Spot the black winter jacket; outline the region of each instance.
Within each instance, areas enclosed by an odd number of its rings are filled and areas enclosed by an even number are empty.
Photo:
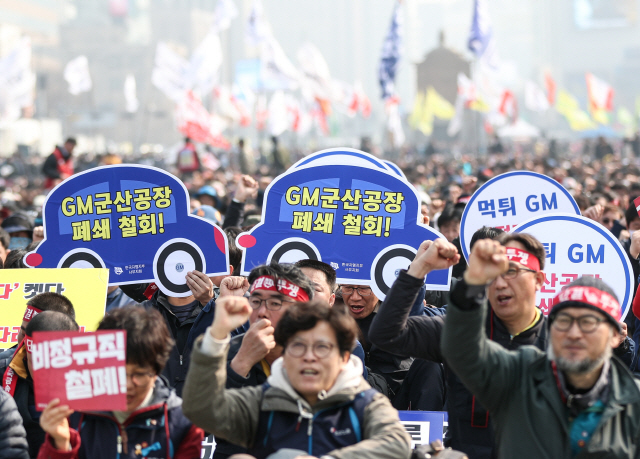
[[[2,377],[12,360],[23,370],[16,373],[17,381],[13,397],[19,413],[21,417],[21,422],[26,433],[29,451],[29,457],[35,459],[42,444],[45,438],[45,433],[40,426],[39,419],[41,413],[35,410],[35,403],[33,381],[26,368],[26,361],[22,358],[25,353],[21,353],[11,360],[7,359],[0,362],[0,377]]]
[[[167,298],[162,293],[157,292],[149,303],[162,314],[175,342],[168,361],[162,373],[167,379],[171,387],[175,389],[177,395],[181,396],[189,365],[192,347],[195,340],[199,335],[203,334],[213,321],[215,304],[213,300],[203,307],[199,304],[188,319],[181,323],[171,310]]]
[[[26,433],[23,425],[23,421],[18,410],[15,402],[11,396],[2,390],[0,390],[0,459],[29,459],[29,449],[26,437]]]

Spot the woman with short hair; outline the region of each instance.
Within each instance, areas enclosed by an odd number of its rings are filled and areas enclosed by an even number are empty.
[[[125,307],[114,310],[104,317],[98,326],[98,330],[125,330],[127,338],[126,348],[127,402],[126,411],[87,412],[75,412],[66,406],[61,406],[58,399],[51,400],[41,415],[40,424],[48,435],[38,455],[38,459],[113,458],[137,458],[144,456],[163,457],[177,459],[200,459],[203,431],[191,423],[182,413],[182,402],[160,374],[168,359],[173,343],[163,318],[158,311],[139,307]]]
[[[362,377],[362,362],[350,354],[356,338],[357,326],[344,307],[336,306],[332,308],[321,302],[292,304],[283,315],[275,330],[275,342],[284,349],[283,355],[272,364],[270,377],[263,386],[226,389],[226,360],[230,332],[246,321],[252,311],[247,299],[242,297],[226,297],[218,300],[213,325],[195,342],[191,363],[184,390],[184,413],[196,424],[218,437],[247,448],[249,453],[257,458],[264,458],[281,449],[297,449],[301,457],[402,459],[410,456],[410,439],[388,399],[370,387]]]

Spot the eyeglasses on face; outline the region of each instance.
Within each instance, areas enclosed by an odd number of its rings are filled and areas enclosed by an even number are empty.
[[[370,287],[356,287],[340,286],[337,291],[338,295],[343,297],[352,295],[356,291],[362,297],[367,297],[371,295],[372,291]]]
[[[579,329],[584,333],[593,333],[605,319],[599,318],[593,315],[584,315],[577,317],[575,317],[565,313],[559,312],[551,324],[552,327],[561,332],[567,332],[572,328],[574,321],[578,323]]]
[[[249,302],[251,306],[254,310],[260,308],[263,302],[265,303],[265,307],[269,310],[276,311],[281,309],[284,303],[293,303],[293,301],[280,299],[281,298],[274,298],[262,299],[256,296],[249,296]]]
[[[328,357],[332,350],[335,346],[331,343],[327,342],[319,341],[312,344],[312,352],[318,359],[322,359]],[[294,341],[287,345],[285,352],[289,354],[294,357],[299,358],[304,356],[307,352],[308,346],[306,343],[299,341]]]
[[[155,374],[151,372],[147,372],[139,371],[140,372],[127,373],[126,376],[131,379],[133,385],[138,386],[144,385],[149,379],[155,375]]]
[[[516,279],[515,278],[522,272],[532,272],[534,273],[538,271],[526,268],[522,268],[517,265],[514,263],[510,263],[509,267],[507,271],[501,274],[501,277],[506,280]]]

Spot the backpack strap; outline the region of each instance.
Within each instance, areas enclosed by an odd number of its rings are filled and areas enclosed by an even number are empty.
[[[379,393],[376,389],[371,388],[357,394],[349,408],[349,414],[351,423],[358,442],[362,441],[362,425],[364,421],[364,412],[369,403],[373,400],[374,396]]]

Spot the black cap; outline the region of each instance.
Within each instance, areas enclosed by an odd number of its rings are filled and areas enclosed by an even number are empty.
[[[22,231],[33,232],[33,224],[30,219],[26,216],[22,214],[17,213],[11,215],[3,220],[1,227],[8,233],[13,233]]]

